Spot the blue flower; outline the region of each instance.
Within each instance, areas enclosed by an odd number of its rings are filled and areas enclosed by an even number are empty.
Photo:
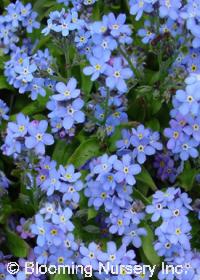
[[[42,216],[38,214],[35,217],[35,224],[30,225],[31,231],[34,235],[37,235],[37,243],[39,246],[43,246],[45,244],[46,238],[46,233],[47,225],[44,220]]]
[[[118,37],[122,34],[124,33],[128,33],[129,35],[129,30],[130,30],[128,26],[124,24],[126,20],[126,15],[124,14],[119,14],[117,18],[114,17],[116,16],[112,13],[109,13],[108,16],[108,26],[110,30],[110,34],[114,37]]]
[[[16,117],[16,122],[9,122],[8,124],[8,128],[11,133],[12,133],[13,137],[24,137],[27,133],[29,125],[29,117],[27,117],[21,113],[19,113]]]
[[[123,67],[122,63],[122,59],[120,57],[116,57],[113,62],[113,66],[109,66],[108,64],[105,75],[109,77],[106,78],[106,84],[110,89],[114,89],[115,88],[119,90],[119,92],[123,93],[127,91],[127,86],[124,80],[131,78],[133,75],[132,70],[127,67]]]
[[[75,124],[73,123],[83,123],[85,120],[85,116],[83,112],[81,110],[84,105],[84,103],[82,99],[78,98],[71,103],[73,104],[68,105],[66,109],[66,113],[64,117],[63,123],[63,127],[68,130],[69,129]]]
[[[87,183],[87,187],[84,192],[85,196],[88,197],[89,197],[88,206],[92,206],[93,205],[96,210],[100,210],[99,209],[103,204],[106,210],[110,210],[112,207],[112,199],[113,191],[109,190],[110,191],[105,191],[104,187],[100,182],[92,181],[92,180]]]
[[[12,26],[15,28],[17,28],[19,26],[19,22],[21,21],[20,6],[13,3],[12,3],[8,5],[6,9],[7,11],[7,16],[6,14],[5,18],[7,22],[11,22]]]
[[[152,5],[154,1],[155,3],[155,0],[130,0],[129,2],[130,8],[130,12],[132,15],[136,15],[136,18],[134,18],[138,21],[142,16],[144,11],[148,13],[152,12],[153,8]]]
[[[79,180],[74,183],[75,184],[70,184],[64,185],[63,190],[61,187],[61,191],[65,192],[64,193],[62,200],[65,204],[66,201],[71,201],[77,204],[79,202],[80,198],[80,196],[79,191],[82,190],[83,186],[83,185],[82,181]]]
[[[35,72],[37,68],[36,64],[32,63],[31,65],[29,59],[27,58],[26,60],[25,58],[21,66],[18,65],[14,67],[14,68],[17,74],[19,74],[20,75],[16,78],[19,79],[25,82],[30,82],[32,81],[34,77],[33,78],[33,73]]]
[[[48,260],[49,255],[48,250],[48,246],[46,245],[44,246],[37,246],[34,248],[34,252],[36,260],[39,264],[46,264]]]
[[[9,108],[8,107],[4,101],[0,99],[0,125],[1,123],[2,118],[4,120],[8,120],[9,118],[7,114],[9,112]]]
[[[34,124],[33,125],[33,121],[31,124],[28,128],[28,132],[30,136],[27,136],[25,139],[25,146],[29,149],[35,148],[36,153],[39,154],[44,154],[45,152],[45,145],[52,145],[54,142],[53,136],[51,134],[45,133],[47,129],[48,124],[47,121],[43,120],[38,123]]]
[[[159,1],[160,5],[159,12],[160,13],[160,17],[163,18],[169,16],[171,19],[176,20],[178,17],[178,11],[181,6],[182,5],[180,0],[172,1],[174,0],[161,0]]]
[[[200,84],[198,83],[196,84],[187,86],[186,89],[186,91],[182,90],[178,90],[176,93],[176,97],[175,95],[176,100],[180,102],[179,108],[178,109],[180,113],[184,116],[190,113],[196,116],[198,115],[199,109],[199,105],[200,97],[199,88]]]
[[[55,169],[51,169],[51,171],[49,173],[49,177],[43,184],[42,182],[41,189],[46,191],[47,192],[47,196],[48,196],[52,195],[55,191],[60,189],[61,182],[59,181],[60,175],[60,173]]]
[[[70,183],[75,182],[80,178],[81,174],[82,173],[76,172],[78,173],[75,173],[75,169],[73,165],[71,164],[69,165],[65,168],[61,165],[59,169],[61,176],[60,178],[64,181],[68,182]]]
[[[194,139],[195,140],[199,142],[200,144],[200,117],[195,118],[191,116],[190,115],[187,119],[188,124],[183,128],[183,130],[188,136],[192,136]]]
[[[120,183],[124,181],[130,185],[132,186],[133,185],[136,183],[134,176],[135,175],[139,174],[141,171],[141,167],[137,164],[133,164],[132,161],[131,157],[127,154],[122,157],[122,161],[118,160],[117,159],[114,163],[114,168],[117,172],[114,176],[114,177],[118,183]]]
[[[118,250],[116,244],[116,243],[112,241],[108,241],[110,242],[107,242],[107,250],[106,252],[108,257],[107,258],[108,262],[112,265],[116,265],[120,264],[126,252],[126,248],[125,246],[121,246]]]
[[[88,41],[91,35],[91,33],[89,31],[85,32],[85,31],[81,29],[82,30],[79,30],[75,37],[74,41],[75,41],[77,47],[80,48],[84,46],[86,44],[87,44]]]
[[[80,90],[75,88],[77,87],[77,82],[75,78],[70,78],[66,86],[64,83],[60,82],[56,84],[56,89],[59,94],[53,95],[52,98],[57,101],[64,101],[72,99],[78,97],[80,94]]]
[[[84,246],[81,246],[80,248],[80,252],[83,257],[82,257],[81,261],[82,265],[91,265],[94,270],[98,269],[99,265],[99,262],[106,261],[107,257],[107,256],[105,253],[101,252],[97,244],[93,242],[91,242],[88,246],[88,248]]]
[[[120,214],[116,216],[112,214],[111,214],[107,222],[112,225],[109,228],[109,232],[113,234],[123,235],[127,226],[130,224],[130,220],[124,216],[124,213],[118,213]]]
[[[152,155],[156,153],[156,150],[161,150],[162,148],[162,144],[158,142],[159,138],[159,134],[157,133],[152,133],[151,130],[147,129],[145,129],[143,125],[139,125],[136,130],[133,127],[132,131],[132,135],[130,140],[131,142],[131,144],[134,148],[133,153],[133,157],[136,158],[139,163],[142,164],[146,161],[146,155]]]
[[[66,208],[63,212],[60,208],[58,211],[58,213],[54,213],[52,216],[52,222],[57,225],[65,232],[68,231],[73,231],[74,227],[74,226],[70,220],[73,214],[70,208]]]
[[[198,157],[199,153],[197,149],[196,148],[199,144],[198,142],[192,139],[191,139],[187,136],[185,136],[180,143],[174,150],[174,151],[175,154],[179,154],[180,158],[184,161],[188,160],[189,157],[196,158]]]
[[[147,19],[144,23],[144,27],[145,27],[144,29],[140,29],[138,30],[138,34],[141,38],[142,36],[142,42],[145,44],[147,44],[155,38],[156,34],[151,31],[151,25],[150,21],[147,21]]]
[[[65,238],[64,243],[64,247],[65,245],[66,249],[75,251],[75,253],[78,249],[78,244],[76,243],[74,235],[72,233],[68,233]]]
[[[60,226],[48,223],[46,227],[46,231],[45,235],[47,243],[48,242],[50,242],[50,244],[57,246],[61,245],[64,238],[64,233],[61,229]]]
[[[26,30],[28,33],[32,33],[33,31],[33,29],[39,29],[40,25],[40,23],[36,21],[36,18],[38,14],[35,12],[31,12],[31,14],[25,19],[24,20],[22,24],[25,28],[26,26]]]
[[[153,214],[153,216],[151,218],[152,221],[154,222],[159,220],[161,216],[164,219],[169,219],[172,215],[171,211],[169,209],[165,209],[164,205],[161,203],[153,203],[153,205],[148,205],[146,208],[146,212],[149,214]]]
[[[113,165],[115,161],[117,158],[117,156],[115,155],[109,156],[106,154],[102,155],[104,156],[99,157],[97,163],[96,161],[96,166],[91,171],[95,173],[96,174],[100,174],[102,175],[106,173],[106,174],[110,172],[113,167]]]
[[[106,63],[109,59],[109,53],[106,52],[101,49],[102,48],[97,47],[93,49],[93,56],[90,56],[89,59],[91,66],[88,66],[83,69],[83,73],[86,75],[92,75],[91,80],[93,81],[99,78],[100,74],[104,74],[107,69],[108,65]]]
[[[69,14],[68,13],[64,19],[64,17],[60,19],[60,23],[59,21],[60,24],[57,26],[56,31],[57,32],[61,32],[62,36],[66,37],[67,36],[68,36],[70,30],[71,24],[71,15]]]
[[[122,150],[128,149],[130,146],[130,142],[131,134],[129,130],[123,129],[121,133],[122,135],[122,140],[118,140],[116,143],[116,147],[117,147],[119,151]]]
[[[143,228],[139,228],[135,225],[133,224],[131,225],[125,229],[124,236],[122,240],[125,243],[123,244],[130,245],[128,244],[132,243],[134,247],[138,248],[142,246],[142,243],[141,236],[147,235],[147,233],[145,229]]]
[[[55,247],[51,247],[49,259],[49,263],[53,265],[71,265],[73,261],[73,251],[69,250],[63,250],[63,248],[61,245],[60,247],[54,246]]]
[[[38,95],[45,96],[46,94],[46,92],[44,88],[44,79],[40,78],[34,78],[31,83],[30,88],[31,94],[31,98],[32,100],[36,100],[38,96]]]

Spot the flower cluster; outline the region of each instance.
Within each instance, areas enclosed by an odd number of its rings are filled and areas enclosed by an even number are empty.
[[[33,46],[29,42],[25,42],[25,44],[21,48],[17,46],[11,54],[11,59],[5,63],[5,75],[10,85],[11,85],[18,89],[20,93],[24,94],[26,92],[30,92],[30,96],[32,100],[37,100],[38,95],[45,96],[46,94],[45,87],[49,87],[48,86],[51,80],[47,77],[53,74],[53,69],[52,71],[51,64],[52,59],[47,48],[45,51],[38,50],[35,54],[32,54],[32,50]],[[44,79],[43,77],[45,72],[46,76]]]
[[[130,16],[125,1],[77,0],[37,1],[34,5],[39,14],[43,26],[40,31],[31,32],[41,25],[36,21],[37,13],[33,11],[31,4],[23,4],[18,0],[6,6],[4,14],[0,16],[0,47],[1,67],[0,88],[3,92],[0,102],[1,151],[0,160],[0,240],[0,279],[11,280],[47,280],[53,276],[39,274],[25,275],[25,262],[29,261],[43,265],[93,266],[95,280],[148,280],[152,278],[163,280],[199,280],[200,271],[199,234],[200,206],[199,194],[200,172],[199,148],[200,144],[200,7],[199,0],[129,0]],[[149,271],[137,273],[126,269],[125,265],[142,265],[147,262],[159,268],[153,274]],[[183,273],[159,271],[162,261],[173,266],[181,265]],[[8,262],[13,260],[19,262],[19,272],[10,276],[6,270]],[[99,262],[115,266],[115,272],[99,273]],[[76,270],[76,279],[89,277]],[[7,81],[14,90],[7,86]],[[5,7],[4,0],[0,6]]]
[[[158,191],[153,195],[153,199],[152,204],[146,207],[146,212],[152,215],[151,221],[156,222],[162,218],[162,224],[156,228],[155,233],[158,239],[155,243],[154,247],[158,254],[160,256],[164,257],[166,262],[175,265],[182,264],[185,271],[187,271],[187,274],[198,275],[199,268],[195,266],[195,262],[192,261],[193,257],[195,260],[195,254],[191,252],[191,244],[190,246],[191,233],[190,235],[191,227],[187,215],[192,209],[190,205],[192,200],[188,196],[187,194],[181,192],[180,188],[175,188],[171,187],[164,191]],[[159,279],[165,279],[161,271],[158,275]],[[189,266],[185,264],[192,262]],[[178,277],[178,275],[176,275],[177,279],[183,279]]]
[[[123,138],[121,140],[117,141],[116,145],[119,153],[126,153],[130,154],[130,156],[140,164],[142,164],[146,161],[147,157],[146,156],[154,155],[156,152],[156,150],[160,151],[163,147],[161,143],[159,141],[159,133],[157,132],[153,132],[149,129],[144,127],[143,125],[139,125],[136,129],[132,128],[131,132],[128,130],[122,130],[122,136]]]
[[[71,258],[77,249],[77,245],[74,241],[74,237],[72,233],[74,226],[70,220],[73,214],[71,209],[67,207],[63,210],[61,206],[57,206],[53,204],[49,204],[45,206],[47,207],[41,208],[40,212],[35,217],[35,223],[31,224],[30,228],[32,233],[36,238],[37,242],[37,246],[33,249],[36,256],[36,261],[41,264],[47,264],[47,263],[56,265],[61,264],[65,264],[69,263]],[[62,249],[65,248],[65,250]]]
[[[74,9],[79,10],[80,10],[85,7],[82,5],[88,6],[92,5],[96,2],[98,1],[96,0],[57,0],[58,3],[62,3],[67,6],[70,6],[68,5],[72,4]]]
[[[64,37],[67,37],[71,31],[79,30],[84,23],[84,21],[78,18],[78,14],[77,11],[73,10],[66,12],[65,9],[63,9],[59,12],[60,11],[54,11],[50,13],[49,18],[47,22],[47,27],[42,30],[42,32],[45,36],[49,34],[51,32],[58,34]]]
[[[45,145],[52,145],[54,142],[53,136],[46,132],[49,123],[45,120],[39,121],[35,120],[30,122],[29,118],[21,113],[16,116],[16,122],[8,122],[7,133],[4,144],[1,148],[4,154],[8,156],[12,155],[15,157],[21,153],[30,150],[34,149],[34,152],[38,155],[43,155],[45,152]]]
[[[123,95],[116,95],[116,91],[109,91],[109,97],[107,101],[108,90],[104,87],[100,87],[99,90],[98,94],[95,99],[90,102],[88,106],[88,112],[91,113],[92,111],[92,115],[91,120],[90,119],[86,125],[86,126],[88,130],[92,130],[93,128],[93,119],[92,117],[95,117],[95,122],[97,126],[99,126],[104,129],[105,128],[107,135],[111,135],[114,131],[116,126],[117,126],[123,123],[126,123],[128,119],[127,117],[126,108],[127,100],[125,96]],[[106,103],[108,104],[106,107]]]
[[[141,167],[137,164],[135,164],[131,157],[127,154],[119,158],[115,155],[109,156],[106,154],[90,162],[90,172],[86,179],[87,179],[87,184],[84,193],[89,198],[88,203],[89,207],[93,206],[97,211],[103,206],[106,212],[110,213],[109,217],[105,218],[105,222],[109,228],[109,232],[123,237],[123,242],[127,245],[131,243],[137,248],[141,246],[141,241],[140,236],[147,234],[144,229],[137,226],[144,217],[140,207],[138,207],[137,202],[132,199],[133,187],[136,183],[135,176],[141,172]]]
[[[74,39],[70,40],[75,43],[80,53],[85,54],[90,63],[90,66],[85,67],[83,71],[85,75],[91,75],[91,80],[93,81],[97,79],[102,75],[104,75],[106,82],[106,86],[111,89],[116,89],[122,93],[127,91],[127,86],[125,81],[133,76],[132,70],[127,65],[126,67],[127,62],[119,56],[117,57],[111,57],[112,51],[117,49],[118,45],[118,41],[122,44],[130,44],[132,41],[131,34],[131,30],[128,25],[125,24],[126,16],[121,13],[116,19],[115,14],[111,13],[103,17],[102,21],[92,23],[88,23],[78,18],[78,12],[71,10],[66,13],[64,9],[60,12],[52,12],[48,21],[48,26],[42,31],[47,36],[49,32],[60,33],[65,37],[69,37],[71,35],[70,31],[76,31]]]
[[[15,48],[16,44],[20,39],[17,34],[21,29],[27,29],[25,30],[29,33],[33,33],[33,29],[38,29],[41,25],[36,21],[37,13],[33,11],[32,10],[31,4],[29,3],[25,5],[20,1],[17,0],[16,3],[12,3],[7,6],[5,15],[0,16],[0,44],[4,46],[4,51],[7,53],[14,48]]]
[[[82,123],[84,123],[85,119],[85,115],[82,110],[84,105],[84,101],[80,97],[80,90],[76,88],[77,86],[77,82],[75,78],[71,78],[66,85],[62,82],[58,82],[55,86],[56,94],[52,95],[49,102],[47,104],[47,108],[51,111],[48,115],[51,121],[52,132],[58,133],[61,138],[64,138],[66,135],[73,136],[75,132],[75,125]]]
[[[36,181],[37,181],[37,186],[39,186],[43,192],[46,192],[47,196],[50,196],[57,192],[62,194],[62,199],[63,203],[66,203],[72,207],[76,207],[78,205],[80,198],[79,191],[83,188],[83,184],[80,179],[81,173],[79,172],[75,172],[75,167],[71,164],[66,167],[62,166],[61,164],[57,170],[56,164],[57,165],[56,161],[51,161],[49,157],[45,157],[41,160],[37,169],[38,173]]]
[[[138,20],[142,17],[143,13],[153,14],[158,10],[159,16],[162,20],[166,18],[167,26],[167,32],[173,33],[173,29],[168,27],[178,24],[178,30],[185,28],[189,31],[188,33],[192,35],[192,46],[197,49],[200,45],[200,38],[199,25],[200,19],[199,8],[199,4],[198,0],[188,0],[186,4],[186,2],[180,0],[176,1],[170,0],[164,1],[166,0],[129,0],[130,10],[130,14],[135,15],[136,20]]]
[[[185,80],[187,84],[185,90],[178,90],[173,100],[174,109],[171,112],[171,117],[173,118],[170,122],[170,128],[166,128],[164,131],[165,136],[169,139],[167,143],[167,148],[173,151],[174,154],[178,154],[181,160],[186,161],[190,157],[197,158],[199,154],[197,148],[200,143],[200,118],[199,114],[200,98],[199,90],[200,86],[200,83],[198,79],[198,75],[192,75]]]
[[[190,48],[189,47],[188,52],[186,55],[181,52],[176,59],[176,60],[173,65],[174,67],[174,69],[179,68],[184,69],[187,73],[192,74],[199,74],[200,72],[199,58],[200,54],[198,49]]]
[[[160,153],[155,155],[154,163],[153,165],[156,170],[157,168],[157,176],[160,180],[164,182],[168,179],[170,183],[174,183],[177,177],[183,170],[183,166],[182,162],[178,167],[177,164],[179,163],[178,158],[171,153],[167,152],[169,153]]]
[[[131,30],[128,25],[125,24],[126,18],[125,14],[120,14],[116,19],[115,14],[111,13],[106,16],[103,16],[102,22],[96,22],[92,23],[89,27],[87,26],[88,31],[84,31],[87,36],[83,36],[83,30],[82,32],[82,36],[87,38],[83,45],[76,46],[85,53],[90,63],[90,66],[84,67],[83,71],[85,75],[91,75],[92,82],[100,77],[105,77],[105,83],[108,88],[112,90],[115,89],[122,93],[127,92],[127,86],[125,81],[133,76],[132,70],[127,66],[127,62],[120,56],[114,57],[111,56],[112,52],[118,48],[118,42],[122,44],[130,44],[132,41],[131,34]]]

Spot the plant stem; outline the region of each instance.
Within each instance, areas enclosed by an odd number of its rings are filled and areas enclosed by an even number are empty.
[[[122,56],[126,59],[128,63],[136,78],[138,79],[140,78],[140,74],[138,70],[136,69],[131,60],[129,57],[121,47],[119,44],[118,49]]]

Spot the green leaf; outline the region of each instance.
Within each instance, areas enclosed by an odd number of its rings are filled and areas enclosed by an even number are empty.
[[[92,19],[98,21],[96,20],[100,20],[101,15],[100,14],[99,2],[96,2],[93,8],[93,10]]]
[[[154,192],[155,190],[156,192],[157,188],[151,176],[147,170],[143,167],[142,170],[142,172],[136,176],[136,180],[137,180],[145,184],[150,187]]]
[[[151,204],[151,201],[142,194],[138,189],[134,188],[133,197],[138,199],[142,201],[145,205],[147,205]]]
[[[162,106],[162,104],[161,100],[155,99],[154,99],[151,105],[151,109],[152,115],[154,115],[159,112]]]
[[[96,217],[98,213],[95,209],[91,208],[89,208],[88,211],[88,220],[92,219]]]
[[[69,165],[70,163],[74,164],[75,167],[79,167],[85,164],[89,159],[99,156],[101,154],[100,151],[99,142],[97,138],[95,137],[81,143],[78,148],[77,148],[69,159],[68,161]]]
[[[11,231],[8,229],[6,229],[6,237],[7,245],[11,253],[16,257],[23,258],[27,257],[29,248],[28,244],[15,233]]]
[[[8,219],[9,215],[12,213],[13,209],[11,205],[6,203],[6,204],[1,205],[2,209],[1,207],[0,220],[0,224],[5,224],[7,219]]]
[[[150,121],[146,122],[146,126],[150,128],[155,131],[159,131],[160,129],[160,124],[158,119],[156,118],[152,118]]]
[[[154,236],[150,226],[146,223],[143,222],[142,224],[142,228],[143,227],[146,229],[147,235],[142,237],[142,249],[145,256],[149,262],[153,265],[157,265],[161,263],[161,259],[157,254],[155,251],[153,246],[154,242]]]
[[[52,91],[46,88],[46,96],[42,97],[43,96],[38,96],[37,101],[34,101],[30,103],[21,110],[22,113],[26,115],[33,115],[41,112],[45,109],[47,101],[49,100],[50,95],[52,95]],[[14,121],[16,117],[16,113],[15,115],[10,116],[10,120]]]
[[[75,277],[65,274],[57,274],[53,276],[49,279],[56,280],[73,280],[74,278]]]
[[[91,80],[91,77],[90,76],[86,76],[83,72],[83,68],[87,65],[86,64],[82,64],[81,67],[81,88],[84,93],[87,97],[89,95],[92,89],[93,83]]]
[[[82,228],[84,229],[84,230],[89,233],[93,233],[97,234],[101,232],[100,231],[99,227],[92,225],[88,225]]]
[[[189,161],[188,160],[185,164],[183,172],[179,175],[180,184],[182,188],[183,188],[187,191],[190,191],[192,188],[194,184],[195,180],[197,174],[199,174],[199,170],[195,169],[192,168]]]
[[[79,142],[75,139],[71,143],[67,143],[66,140],[57,140],[55,146],[52,156],[52,159],[56,161],[59,164],[66,165],[70,156],[72,155],[74,150],[76,149]]]
[[[6,79],[6,77],[2,76],[0,76],[0,89],[13,89],[8,83]]]

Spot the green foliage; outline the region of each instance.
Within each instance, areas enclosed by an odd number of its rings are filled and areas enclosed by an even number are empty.
[[[140,182],[146,185],[152,189],[154,191],[158,190],[157,189],[157,188],[149,172],[143,167],[142,170],[142,172],[136,176],[136,179]]]
[[[79,167],[85,164],[91,158],[99,156],[101,154],[100,150],[99,143],[98,139],[95,137],[91,137],[91,139],[89,139],[81,143],[68,160],[68,163],[72,163],[75,167]]]
[[[191,191],[194,185],[196,176],[199,174],[199,169],[192,168],[192,167],[189,161],[188,160],[185,164],[183,172],[179,175],[180,186],[186,190],[184,191]]]
[[[12,256],[23,258],[27,257],[29,248],[28,244],[15,233],[11,231],[7,228],[6,230],[7,246],[12,254],[14,255]]]
[[[157,265],[161,264],[161,259],[157,254],[155,251],[153,246],[154,242],[154,235],[152,230],[150,226],[146,223],[142,223],[142,227],[144,227],[146,229],[147,233],[147,235],[142,237],[142,249],[145,256],[148,261],[151,265]]]

